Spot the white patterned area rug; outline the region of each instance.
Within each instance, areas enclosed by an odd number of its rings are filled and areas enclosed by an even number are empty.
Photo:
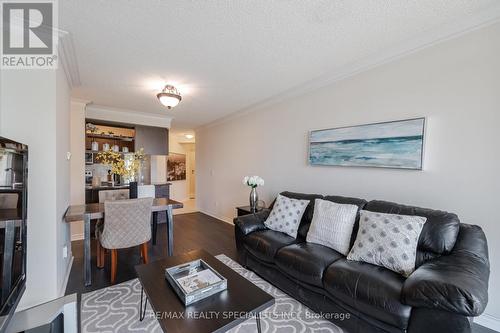
[[[140,285],[139,280],[135,279],[130,281],[91,292],[82,295],[81,308],[81,318],[82,332],[98,332],[102,333],[115,332],[125,333],[130,332],[162,332],[150,306],[148,302],[146,318],[141,323],[139,319]],[[253,283],[271,295],[275,298],[275,304],[261,313],[262,332],[271,333],[343,333],[344,331],[330,322],[320,318],[311,310],[261,278],[252,272],[244,268],[225,255],[219,255],[215,257]],[[255,319],[250,319],[228,331],[232,333],[253,333],[257,331]]]

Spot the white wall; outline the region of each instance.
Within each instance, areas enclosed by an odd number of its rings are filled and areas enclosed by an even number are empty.
[[[56,139],[55,141],[56,153],[56,229],[57,241],[56,246],[57,280],[56,282],[59,289],[59,296],[64,295],[67,281],[71,269],[72,255],[71,248],[70,227],[63,219],[65,213],[70,203],[70,158],[67,153],[70,152],[70,89],[64,71],[62,69],[57,70],[56,85]],[[63,247],[66,247],[66,253],[63,254]]]
[[[224,120],[216,124],[201,128],[196,132],[198,204],[200,210],[228,221],[235,215],[234,207],[248,203],[249,189],[240,183],[244,175],[258,174],[265,179],[266,185],[258,191],[268,204],[278,192],[285,190],[362,197],[368,199],[382,199],[457,212],[463,222],[482,225],[488,237],[491,263],[490,300],[486,312],[492,320],[500,318],[500,227],[497,220],[497,208],[500,197],[500,180],[498,173],[500,162],[500,110],[500,24],[496,24],[429,48],[316,91],[260,110]],[[312,167],[307,164],[307,138],[309,130],[419,117],[427,117],[427,127],[424,171],[411,171],[369,168],[337,167]]]
[[[62,220],[69,196],[68,176],[69,164],[66,158],[67,145],[69,141],[68,122],[69,102],[69,91],[63,70],[1,70],[0,102],[1,106],[0,135],[29,145],[28,218],[27,272],[27,289],[21,301],[20,308],[35,305],[58,297],[63,286],[67,268],[71,257],[68,227]],[[68,246],[68,258],[62,258],[62,246]]]
[[[72,100],[71,102],[70,121],[70,151],[72,155],[70,163],[70,203],[73,205],[78,205],[85,204],[85,119],[85,107],[86,103]],[[71,223],[71,236],[72,240],[83,238],[83,221]]]

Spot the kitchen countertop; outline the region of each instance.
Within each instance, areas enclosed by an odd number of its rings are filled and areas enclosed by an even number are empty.
[[[103,185],[99,186],[85,185],[85,189],[88,190],[104,190],[123,189],[128,189],[129,187],[129,185],[113,185],[115,186],[109,185]],[[163,183],[151,184],[154,185],[171,185],[173,184],[168,182],[167,183]]]
[[[115,186],[109,185],[104,185],[98,186],[86,185],[85,188],[87,190],[103,190],[122,189],[128,189],[129,187],[129,185],[113,185]]]

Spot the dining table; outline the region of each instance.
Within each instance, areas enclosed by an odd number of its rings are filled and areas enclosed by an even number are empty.
[[[91,223],[97,220],[105,218],[105,214],[104,203],[89,203],[91,204],[79,205],[70,205],[67,209],[63,218],[66,223],[72,223],[80,221],[84,222],[84,277],[85,287],[92,285],[91,274]],[[173,209],[183,208],[183,203],[167,198],[154,198],[152,208],[152,213],[153,221],[157,221],[157,216],[159,212],[166,211],[166,227],[167,253],[168,257],[173,255]]]

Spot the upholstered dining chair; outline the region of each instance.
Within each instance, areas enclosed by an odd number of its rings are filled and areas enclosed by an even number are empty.
[[[115,190],[102,190],[98,192],[98,195],[99,203],[104,203],[105,201],[112,200],[122,200],[129,199],[130,195],[130,193],[128,189],[117,189]],[[97,238],[97,233],[98,227],[102,229],[102,225],[103,223],[102,219],[99,219],[96,224],[95,228],[96,234],[96,240],[98,237]]]
[[[141,256],[144,263],[148,263],[148,248],[147,244],[151,237],[151,231],[150,222],[153,198],[141,198],[139,199],[115,200],[116,201],[108,200],[104,202],[105,210],[104,224],[97,228],[98,239],[97,252],[97,264],[99,268],[103,268],[105,264],[105,256],[104,249],[111,250],[111,283],[114,284],[116,280],[117,264],[117,249],[141,246]]]
[[[105,190],[99,191],[98,196],[99,194],[99,203],[103,203],[108,200],[120,200],[129,199],[129,190],[127,189],[119,189],[115,190]]]

